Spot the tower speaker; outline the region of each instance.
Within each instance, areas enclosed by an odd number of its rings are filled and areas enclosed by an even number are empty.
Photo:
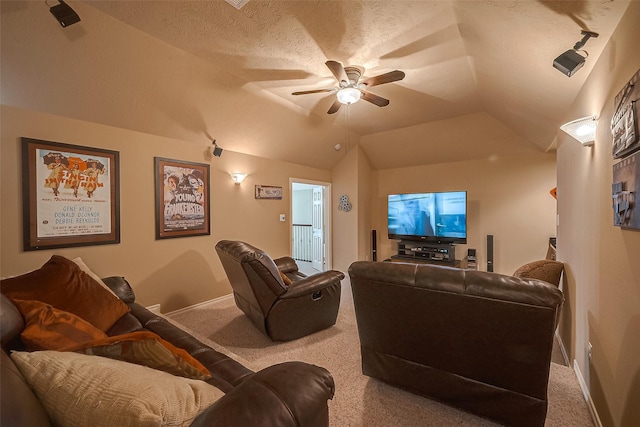
[[[372,238],[372,244],[371,242],[372,252],[372,261],[377,261],[377,233],[375,229],[373,229],[371,234]]]
[[[493,254],[494,250],[493,248],[494,244],[493,239],[494,235],[487,235],[487,271],[489,272],[493,272],[494,270],[494,258]]]

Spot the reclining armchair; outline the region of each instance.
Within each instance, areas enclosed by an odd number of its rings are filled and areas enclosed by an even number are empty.
[[[341,280],[345,277],[342,272],[331,270],[307,276],[299,271],[296,262],[290,257],[273,259],[263,251],[247,243],[238,241],[222,240],[216,244],[215,248],[232,287],[235,302],[238,308],[244,312],[258,329],[275,341],[286,341],[296,339],[327,328],[335,324],[339,308],[341,293]]]

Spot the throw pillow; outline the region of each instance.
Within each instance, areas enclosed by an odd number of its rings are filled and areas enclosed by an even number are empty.
[[[561,262],[550,260],[538,260],[526,264],[520,267],[514,272],[513,276],[521,278],[532,278],[544,281],[559,287],[562,273],[565,265]]]
[[[78,257],[71,260],[78,265],[78,267],[92,278],[105,289],[118,298],[117,294],[102,281],[102,279],[88,267],[80,257]]]
[[[50,305],[34,300],[27,301],[21,300],[13,300],[21,313],[26,313],[24,317],[26,325],[21,334],[21,338],[27,351],[44,350],[58,350],[67,347],[80,345],[107,338],[106,334],[74,314],[56,309]]]
[[[211,378],[210,372],[197,360],[184,349],[177,348],[154,333],[149,331],[140,331],[127,334],[111,337],[85,344],[68,347],[62,350],[80,352],[86,354],[106,357],[137,364],[164,371],[174,375],[195,379],[206,380]]]
[[[292,283],[291,279],[287,276],[286,275],[286,274],[281,271],[279,271],[279,273],[283,281],[286,286],[290,286]]]
[[[43,351],[39,352],[12,352],[11,357],[37,395],[54,424],[63,427],[89,426],[93,427],[132,426],[140,427],[153,426],[189,426],[197,415],[224,395],[222,391],[205,382],[178,377],[141,366],[111,359],[68,352]]]
[[[50,305],[60,310],[67,311],[76,315],[87,321],[105,333],[120,317],[129,311],[128,306],[122,301],[108,292],[73,262],[61,256],[54,255],[41,268],[17,277],[7,279],[0,281],[0,291],[12,300],[37,300]]]

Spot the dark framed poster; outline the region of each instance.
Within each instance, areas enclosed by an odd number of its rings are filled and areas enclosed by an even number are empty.
[[[640,192],[640,153],[635,153],[613,165],[613,178],[612,191],[614,222],[614,226],[618,226],[624,229],[640,229],[640,210],[637,205],[636,197]]]
[[[640,139],[638,133],[639,110],[636,104],[640,96],[640,69],[614,98],[614,113],[611,122],[611,130],[613,139],[612,146],[612,151],[613,157],[617,159],[625,157],[639,150],[640,150]]]
[[[210,235],[209,165],[155,157],[155,188],[156,210],[156,239]]]
[[[22,147],[23,234],[24,251],[80,246],[120,243],[119,192],[119,153],[115,151],[21,137]]]

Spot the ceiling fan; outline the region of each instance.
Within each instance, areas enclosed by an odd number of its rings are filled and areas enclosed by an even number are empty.
[[[335,92],[337,98],[328,110],[328,114],[335,114],[343,104],[351,104],[363,99],[380,107],[388,106],[389,100],[367,91],[369,87],[401,80],[405,77],[405,73],[401,71],[396,70],[376,76],[360,80],[363,70],[361,68],[352,66],[343,67],[341,63],[329,59],[326,64],[339,83],[339,87],[324,89],[293,92],[292,95],[299,95],[329,92]]]

